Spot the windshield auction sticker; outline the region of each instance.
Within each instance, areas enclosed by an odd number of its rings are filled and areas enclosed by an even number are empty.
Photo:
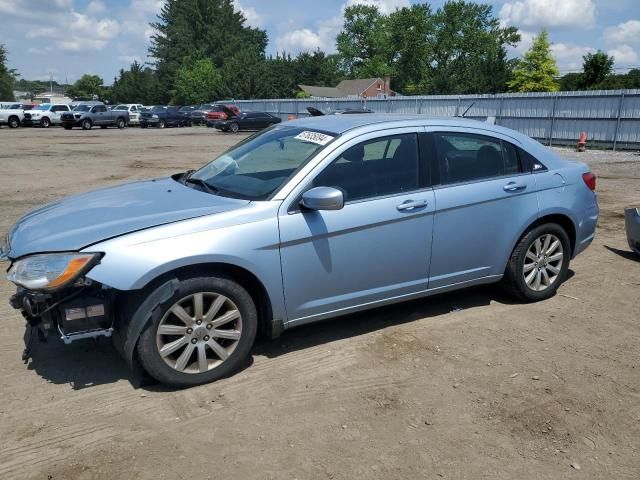
[[[335,138],[329,135],[317,132],[309,131],[303,131],[294,138],[296,139],[313,143],[321,145],[325,145]]]

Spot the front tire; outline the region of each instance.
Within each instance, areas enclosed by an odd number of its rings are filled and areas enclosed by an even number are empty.
[[[14,116],[15,117],[10,117],[8,120],[8,124],[9,128],[13,128],[14,129],[19,127],[20,123],[20,122],[19,118]]]
[[[505,282],[512,293],[522,300],[529,302],[541,301],[553,296],[566,277],[571,256],[571,245],[566,231],[558,224],[550,223],[535,227],[524,235],[512,253],[506,272]]]
[[[229,130],[230,132],[235,134],[239,132],[239,125],[236,123],[234,122],[229,125]]]
[[[83,130],[89,130],[92,128],[92,124],[91,120],[87,119],[86,119],[81,122],[81,126]]]
[[[166,124],[164,120],[160,120],[157,125],[158,128],[160,129],[164,129],[166,126]]]
[[[123,129],[126,127],[126,123],[124,119],[122,118],[118,118],[116,122],[116,125],[118,129]]]
[[[137,346],[138,357],[144,369],[153,377],[163,383],[178,387],[187,387],[211,382],[232,374],[241,366],[249,354],[254,342],[257,330],[257,312],[254,302],[246,290],[234,281],[223,277],[199,277],[181,281],[173,296],[158,307],[158,315],[153,315],[139,339]]]
[[[49,118],[47,117],[45,117],[41,119],[40,124],[42,128],[49,128],[51,124],[51,122]]]

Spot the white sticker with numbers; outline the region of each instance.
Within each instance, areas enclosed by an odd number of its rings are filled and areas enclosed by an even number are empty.
[[[325,145],[335,138],[334,137],[326,134],[317,132],[309,131],[303,131],[294,138],[296,139],[313,143],[321,145]]]

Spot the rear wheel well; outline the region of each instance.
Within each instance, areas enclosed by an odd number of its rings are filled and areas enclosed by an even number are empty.
[[[146,293],[151,292],[160,285],[171,278],[176,278],[182,280],[199,276],[220,276],[228,278],[236,282],[246,290],[255,302],[258,315],[258,334],[270,335],[272,327],[272,311],[271,302],[265,287],[256,276],[249,271],[241,267],[235,265],[222,263],[206,263],[186,266],[165,273],[151,281],[141,290]]]
[[[568,216],[561,214],[551,214],[540,218],[530,225],[523,234],[523,236],[532,229],[540,225],[551,223],[555,223],[561,226],[565,231],[569,237],[571,250],[571,256],[572,258],[576,247],[576,228],[572,220]]]

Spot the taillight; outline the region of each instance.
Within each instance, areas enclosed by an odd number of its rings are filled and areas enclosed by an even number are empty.
[[[582,175],[583,180],[585,184],[591,191],[595,191],[596,189],[596,175],[591,172],[587,172]]]

